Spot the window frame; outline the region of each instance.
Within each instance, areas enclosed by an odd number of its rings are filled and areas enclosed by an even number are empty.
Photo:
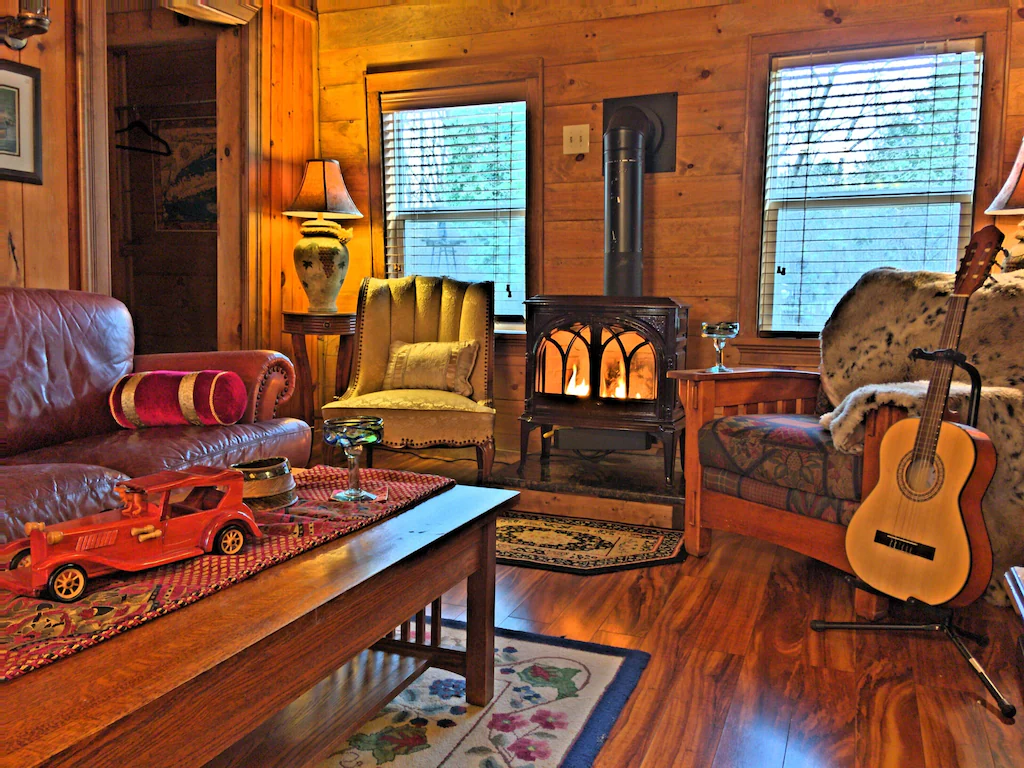
[[[368,127],[372,276],[385,277],[387,273],[385,250],[386,224],[384,211],[383,122],[382,95],[386,95],[390,108],[415,109],[516,101],[526,101],[527,165],[525,288],[527,297],[539,294],[543,279],[543,101],[542,60],[533,58],[482,63],[478,65],[440,65],[428,68],[368,73],[366,77],[366,96]]]
[[[756,36],[751,39],[747,84],[747,121],[742,198],[738,310],[741,332],[733,344],[739,352],[741,365],[765,365],[816,366],[820,348],[820,339],[796,333],[759,332],[760,279],[767,143],[768,95],[772,60],[779,57],[921,44],[940,39],[979,38],[984,56],[978,154],[974,193],[974,214],[975,228],[993,219],[983,213],[1002,181],[1002,139],[1009,15],[1005,10],[990,10],[952,18],[947,15],[925,17],[915,21],[884,25],[869,25],[831,30],[827,36],[818,31]]]

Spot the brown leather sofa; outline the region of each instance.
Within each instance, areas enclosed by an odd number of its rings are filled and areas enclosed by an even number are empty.
[[[311,432],[302,420],[275,417],[277,407],[293,394],[295,378],[291,362],[277,351],[253,350],[135,356],[133,322],[123,303],[102,295],[71,291],[1,288],[0,319],[5,332],[0,361],[0,398],[5,406],[4,431],[0,448],[0,543],[23,535],[23,523],[32,519],[51,524],[116,506],[115,484],[128,478],[201,464],[220,466],[272,456],[286,456],[294,466],[305,466],[310,456]],[[243,418],[235,425],[154,427],[135,430],[120,429],[110,414],[108,397],[116,381],[127,373],[151,370],[204,370],[233,370],[244,380],[249,398]]]

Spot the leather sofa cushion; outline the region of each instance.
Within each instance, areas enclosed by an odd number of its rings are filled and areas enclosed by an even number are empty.
[[[698,441],[700,461],[703,466],[716,468],[765,483],[830,498],[857,501],[862,497],[860,487],[862,456],[837,452],[833,444],[830,432],[819,425],[817,416],[792,414],[731,415],[712,421],[700,428]]]
[[[310,457],[311,435],[308,425],[297,419],[282,418],[256,423],[225,426],[170,426],[133,430],[119,430],[105,434],[80,438],[61,444],[33,450],[5,460],[10,465],[76,462],[106,466],[132,477],[152,474],[166,469],[179,470],[198,464],[226,467],[232,464],[273,456],[285,457],[295,466],[305,466]]]
[[[0,486],[3,490],[4,503],[0,513],[0,544],[24,537],[24,522],[35,521],[52,524],[113,508],[120,503],[114,488],[117,483],[129,479],[127,475],[105,467],[75,463],[37,464],[0,466]]]
[[[455,393],[438,390],[409,389],[405,390],[386,390],[334,401],[323,406],[322,414],[325,419],[355,415],[378,416],[384,419],[383,445],[391,447],[423,447],[432,445],[463,446],[482,444],[493,436],[495,410]]]
[[[0,367],[4,381],[0,389],[6,400],[6,433],[0,455],[11,456],[44,446],[117,430],[106,400],[115,383],[133,367],[134,332],[131,318],[123,303],[109,297],[87,292],[0,288],[0,319],[5,335]]]

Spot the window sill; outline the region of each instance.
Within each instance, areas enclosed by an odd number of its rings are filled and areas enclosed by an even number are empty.
[[[495,333],[498,335],[525,335],[526,331],[525,322],[514,322],[495,320]]]

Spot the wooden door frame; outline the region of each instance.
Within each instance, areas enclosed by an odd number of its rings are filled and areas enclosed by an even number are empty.
[[[217,171],[218,203],[217,255],[218,273],[217,302],[218,348],[222,350],[251,348],[258,339],[259,295],[254,277],[259,250],[258,197],[251,192],[250,181],[259,181],[259,25],[218,29],[209,25],[182,26],[173,42],[215,39],[217,63]],[[76,0],[76,45],[81,263],[80,289],[110,295],[112,249],[109,148],[108,50],[168,44],[165,33],[149,36],[133,31],[130,39],[108,38],[105,0]],[[221,190],[237,190],[234,194],[224,195]]]

